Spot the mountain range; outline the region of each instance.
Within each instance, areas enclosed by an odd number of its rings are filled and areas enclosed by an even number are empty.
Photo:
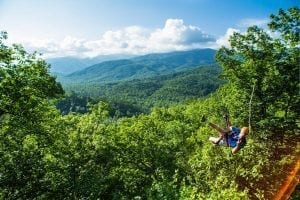
[[[196,50],[184,51],[173,52],[167,53],[162,53],[150,54],[126,59],[112,60],[99,63],[74,72],[67,75],[59,75],[58,79],[63,85],[67,84],[94,83],[106,83],[127,80],[139,79],[156,76],[168,74],[181,71],[188,69],[194,68],[203,65],[216,64],[214,56],[216,51],[212,49],[194,49]]]
[[[70,57],[63,57],[49,58],[45,61],[51,65],[50,69],[51,73],[55,74],[66,75],[72,73],[76,71],[82,70],[85,68],[95,64],[110,60],[114,60],[128,58],[132,57],[134,56],[126,55],[103,55],[91,58],[86,58]]]

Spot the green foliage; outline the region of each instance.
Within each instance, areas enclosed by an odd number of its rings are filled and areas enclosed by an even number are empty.
[[[54,77],[50,76],[48,66],[42,59],[38,59],[35,54],[27,54],[24,49],[20,46],[15,45],[11,47],[5,46],[1,40],[1,54],[5,54],[1,57],[0,64],[0,116],[7,114],[22,116],[28,118],[34,117],[34,108],[39,105],[40,102],[47,98],[55,97],[64,93],[61,86],[61,85],[56,82]],[[6,38],[5,34],[1,37]]]
[[[0,115],[0,161],[2,164],[0,174],[0,180],[1,196],[5,199],[10,198],[14,199],[23,198],[31,198],[37,191],[38,195],[46,186],[39,183],[45,173],[42,161],[43,153],[46,148],[54,139],[51,134],[49,129],[52,123],[48,120],[56,117],[58,112],[48,105],[48,98],[57,97],[63,93],[61,86],[56,82],[54,77],[50,76],[48,72],[48,65],[42,60],[37,58],[35,54],[27,54],[21,46],[14,45],[11,47],[5,45],[3,41],[7,38],[6,33],[1,33],[0,40]]]
[[[87,107],[89,102],[92,102],[92,99],[87,97],[83,97],[76,95],[73,91],[72,93],[61,99],[56,103],[56,107],[60,110],[63,115],[74,112],[83,114],[84,113],[88,112],[88,108]]]
[[[205,96],[215,91],[224,82],[217,77],[221,72],[219,66],[201,66],[194,69],[167,75],[159,76],[140,80],[124,81],[107,84],[101,84],[69,85],[64,87],[68,91],[76,91],[76,96],[74,92],[65,100],[61,101],[57,104],[58,108],[64,113],[68,113],[70,111],[86,111],[86,101],[90,96],[93,100],[90,101],[98,102],[99,100],[109,102],[112,108],[112,115],[119,117],[136,115],[142,113],[149,113],[150,109],[155,106],[160,107],[166,107],[178,103]]]
[[[295,190],[291,196],[291,200],[296,200],[300,198],[300,186],[298,185]]]
[[[299,78],[298,74],[299,66],[299,55],[300,51],[299,44],[299,31],[297,27],[299,27],[299,9],[295,8],[291,8],[287,12],[280,10],[278,16],[272,15],[270,25],[271,30],[279,32],[279,37],[274,39],[267,34],[264,30],[254,26],[249,28],[245,34],[239,33],[235,33],[230,39],[230,48],[222,47],[217,53],[217,61],[220,62],[224,70],[224,75],[244,93],[248,94],[248,99],[250,99],[251,89],[255,85],[254,96],[253,113],[254,119],[258,124],[264,120],[270,121],[276,117],[276,123],[272,124],[265,124],[264,129],[268,126],[275,125],[274,130],[281,127],[288,128],[292,130],[295,128],[295,120],[299,115],[298,105],[299,103]],[[275,113],[279,111],[283,111],[285,116],[280,116]],[[283,123],[287,123],[290,125],[284,126]],[[288,122],[294,121],[294,125]]]
[[[219,51],[218,56],[229,82],[208,97],[201,99],[196,99],[168,107],[153,108],[151,112],[130,117],[115,117],[115,105],[101,101],[96,104],[88,104],[86,111],[81,114],[73,112],[63,115],[54,107],[52,99],[62,95],[62,89],[49,74],[47,64],[36,56],[26,53],[22,47],[18,46],[9,47],[4,44],[6,33],[0,34],[0,163],[0,199],[7,199],[225,199],[269,199],[281,183],[284,171],[294,159],[299,157],[299,150],[295,150],[300,138],[292,135],[282,137],[278,135],[274,138],[265,137],[265,131],[254,129],[247,138],[247,145],[233,156],[230,148],[212,146],[208,141],[209,137],[218,134],[207,125],[201,122],[202,115],[208,116],[209,120],[222,125],[222,115],[224,110],[229,111],[233,124],[247,125],[249,94],[252,84],[256,83],[254,110],[255,120],[266,127],[282,118],[285,125],[288,118],[293,125],[298,114],[296,109],[297,94],[291,90],[281,88],[277,81],[282,81],[282,77],[287,78],[285,84],[298,89],[294,75],[286,71],[287,67],[294,70],[296,56],[299,46],[292,43],[293,33],[284,29],[282,37],[274,39],[256,27],[251,27],[246,34],[235,34],[231,40],[232,45],[230,49],[223,48]],[[193,74],[186,72],[162,77],[156,84],[164,83],[166,87],[156,88],[154,79],[148,79],[135,85],[137,91],[146,90],[141,96],[148,93],[161,95],[183,93],[186,87],[185,83],[198,85],[196,73],[202,69],[193,69]],[[278,17],[273,17],[273,29],[280,31],[282,27],[289,27],[281,20],[299,15],[293,8],[287,12],[281,11]],[[62,104],[81,105],[87,103],[73,94]],[[192,89],[182,94],[182,98],[187,95],[195,95],[196,91]],[[211,85],[205,74],[199,73],[201,78]],[[169,101],[182,101],[177,99],[167,95]],[[119,91],[127,89],[119,85]],[[151,87],[147,87],[147,83],[152,83]],[[276,116],[271,118],[272,111]]]
[[[278,14],[279,15],[275,15],[273,14],[269,17],[271,18],[271,22],[269,24],[269,28],[274,31],[279,31],[284,41],[285,42],[294,47],[298,45],[299,45],[300,33],[299,34],[300,16],[300,11],[298,7],[293,7],[289,9],[287,10],[289,11],[284,11],[283,9],[279,9]]]

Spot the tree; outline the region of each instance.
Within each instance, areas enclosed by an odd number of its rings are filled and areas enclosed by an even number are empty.
[[[277,16],[272,14],[271,17],[271,22],[268,24],[271,31],[279,33],[280,37],[277,39],[275,39],[276,49],[275,53],[277,60],[277,69],[282,78],[279,84],[282,84],[281,91],[281,100],[278,102],[284,111],[286,119],[291,118],[299,118],[300,114],[299,106],[300,100],[299,95],[299,83],[300,85],[299,76],[300,50],[300,11],[298,7],[294,7],[285,12],[284,10],[280,9]]]
[[[7,114],[22,116],[31,118],[35,107],[41,102],[46,99],[56,97],[64,93],[60,84],[56,82],[54,77],[49,74],[49,67],[44,60],[37,58],[36,54],[28,54],[21,45],[14,45],[11,47],[4,45],[3,39],[7,39],[7,34],[3,31],[0,37],[0,78],[0,91],[1,95],[0,100],[0,115]]]
[[[25,51],[22,46],[14,45],[10,47],[6,45],[4,40],[8,37],[5,32],[1,32],[0,37],[0,161],[2,164],[0,168],[0,197],[16,199],[20,198],[31,199],[45,189],[41,183],[42,178],[45,173],[43,159],[44,154],[48,146],[50,146],[54,139],[49,128],[53,126],[58,113],[48,100],[63,94],[63,89],[49,73],[49,69],[47,63],[35,55],[37,54],[30,54]]]
[[[287,12],[280,10],[278,16],[272,15],[269,27],[280,34],[277,38],[272,37],[264,30],[255,26],[249,27],[246,33],[235,33],[230,39],[230,48],[223,47],[219,49],[216,56],[217,60],[223,67],[225,77],[232,83],[238,87],[242,92],[246,92],[250,98],[252,88],[255,84],[254,98],[255,104],[253,114],[256,122],[262,122],[267,119],[269,121],[274,120],[274,116],[285,121],[292,121],[295,126],[298,105],[299,101],[298,90],[299,92],[299,79],[298,75],[299,59],[299,8],[290,8]],[[240,99],[238,100],[247,103],[247,99]],[[284,111],[284,115],[280,114]]]

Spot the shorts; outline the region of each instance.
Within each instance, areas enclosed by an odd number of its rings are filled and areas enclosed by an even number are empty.
[[[226,146],[227,147],[228,146],[226,140],[225,139],[221,139],[217,144],[219,146]]]
[[[225,139],[221,139],[218,143],[215,143],[215,145],[222,146],[227,146],[227,143]],[[209,140],[215,142],[219,140],[219,138],[214,137],[210,137]]]

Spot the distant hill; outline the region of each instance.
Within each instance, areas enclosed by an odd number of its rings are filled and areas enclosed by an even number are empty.
[[[65,75],[70,74],[76,71],[78,71],[95,64],[106,61],[110,60],[114,60],[128,58],[132,57],[133,56],[123,55],[101,55],[103,56],[99,56],[92,58],[86,58],[68,57],[64,57],[50,58],[46,59],[47,63],[49,63],[51,66],[50,70],[52,74],[63,74]]]
[[[225,82],[218,77],[221,72],[221,68],[216,65],[211,65],[209,66],[202,66],[166,75],[157,76],[149,78],[115,82],[116,83],[110,83],[104,84],[94,82],[94,83],[77,84],[69,85],[65,88],[67,92],[75,91],[79,97],[90,97],[109,102],[113,107],[117,107],[117,110],[121,111],[123,115],[127,115],[123,113],[135,114],[141,112],[147,112],[154,106],[166,106],[188,100],[203,97],[215,91],[215,90]],[[75,107],[86,107],[81,102],[86,98],[82,98],[77,106],[76,100],[72,100],[74,106],[71,110],[76,111]],[[58,107],[65,113],[70,109],[70,105],[64,105],[67,103],[63,103]]]
[[[129,59],[115,60],[111,61],[107,61],[97,64],[91,66],[84,69],[59,78],[59,79],[64,85],[78,83],[103,83],[114,82],[124,80],[130,80],[143,78],[167,74],[181,71],[187,69],[193,68],[202,65],[215,64],[214,54],[215,56],[215,50],[211,49],[196,49],[198,50],[182,51],[167,53],[150,54]]]

